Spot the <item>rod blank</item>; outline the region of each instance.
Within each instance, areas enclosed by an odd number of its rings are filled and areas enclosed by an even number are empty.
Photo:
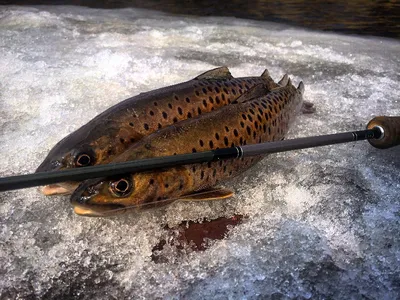
[[[160,157],[117,163],[51,172],[44,172],[0,178],[0,191],[12,190],[69,181],[80,181],[93,178],[105,177],[152,170],[188,164],[202,163],[206,162],[267,154],[335,144],[368,139],[376,139],[380,138],[382,134],[380,129],[375,127],[367,130],[303,138],[273,142],[269,142],[238,147],[227,148],[201,152],[171,156]]]

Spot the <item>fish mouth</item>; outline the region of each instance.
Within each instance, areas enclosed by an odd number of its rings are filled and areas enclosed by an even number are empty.
[[[79,183],[77,182],[68,182],[64,183],[54,184],[44,186],[39,189],[41,193],[45,195],[46,196],[63,195],[67,195],[72,194],[74,190],[78,187]]]
[[[72,194],[70,201],[74,208],[74,212],[80,216],[95,217],[107,217],[121,214],[125,212],[126,210],[124,206],[119,204],[97,204],[89,203],[99,194],[98,190],[99,186],[104,182],[104,177],[99,179],[95,179],[87,180],[81,183]]]
[[[74,211],[77,215],[88,217],[108,217],[112,216],[119,215],[125,212],[126,210],[123,206],[119,205],[106,205],[102,206],[96,205],[89,205],[81,204],[73,203]]]

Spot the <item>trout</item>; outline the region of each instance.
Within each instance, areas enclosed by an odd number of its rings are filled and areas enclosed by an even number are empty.
[[[130,146],[139,141],[144,137],[158,130],[183,120],[192,118],[227,105],[257,84],[265,84],[270,88],[279,87],[269,75],[267,70],[259,77],[233,78],[227,67],[221,67],[206,72],[189,81],[140,94],[119,103],[108,109],[77,130],[73,132],[56,144],[35,172],[42,172],[105,164],[110,162]],[[44,195],[69,194],[77,187],[78,182],[68,182],[46,186],[41,190]]]
[[[280,82],[285,86],[276,88],[269,92],[265,85],[258,85],[234,101],[229,105],[210,113],[172,125],[144,138],[112,161],[118,162],[186,153],[272,141],[282,140],[303,104],[304,85],[301,81],[297,89],[285,76]],[[216,184],[240,174],[260,160],[261,156],[255,157],[180,166],[158,170],[143,172],[110,178],[95,179],[84,181],[72,195],[71,200],[74,210],[78,214],[86,216],[106,216],[116,214],[132,208],[137,208],[141,209],[165,205],[177,200],[211,200],[228,198],[234,194],[230,190],[213,188]]]

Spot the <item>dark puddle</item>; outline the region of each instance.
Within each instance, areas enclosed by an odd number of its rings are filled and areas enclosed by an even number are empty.
[[[194,251],[205,251],[210,245],[209,241],[218,240],[222,240],[232,228],[242,223],[242,222],[246,217],[242,215],[235,215],[229,218],[223,217],[209,221],[204,219],[201,223],[199,223],[192,221],[184,221],[177,226],[172,228],[165,227],[166,232],[167,230],[166,238],[161,240],[152,250],[152,260],[156,263],[164,263],[168,261],[164,252],[165,248],[169,248],[177,251],[178,254],[183,252],[188,249]]]

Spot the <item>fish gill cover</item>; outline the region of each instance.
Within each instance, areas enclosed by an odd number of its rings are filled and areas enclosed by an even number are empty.
[[[82,218],[73,213],[67,197],[45,198],[36,188],[0,193],[1,242],[0,247],[0,298],[125,298],[258,298],[274,299],[347,298],[396,299],[400,294],[398,258],[400,253],[400,205],[399,147],[381,151],[361,142],[272,155],[226,185],[236,191],[236,197],[224,201],[175,203],[163,209],[107,219]],[[287,138],[360,129],[375,115],[400,115],[399,68],[399,41],[379,38],[366,38],[314,32],[272,23],[223,18],[206,18],[173,16],[145,10],[127,9],[110,11],[71,7],[4,7],[0,8],[0,130],[1,176],[32,172],[56,142],[113,104],[138,93],[187,80],[206,70],[223,65],[229,66],[233,76],[258,76],[266,67],[276,81],[287,71],[295,83],[305,82],[305,99],[316,104],[317,113],[298,117]],[[235,215],[245,216],[238,225],[223,225],[230,230],[224,238],[210,241],[207,249],[198,253],[191,246],[175,247],[166,228],[175,228],[183,222],[231,218]]]

